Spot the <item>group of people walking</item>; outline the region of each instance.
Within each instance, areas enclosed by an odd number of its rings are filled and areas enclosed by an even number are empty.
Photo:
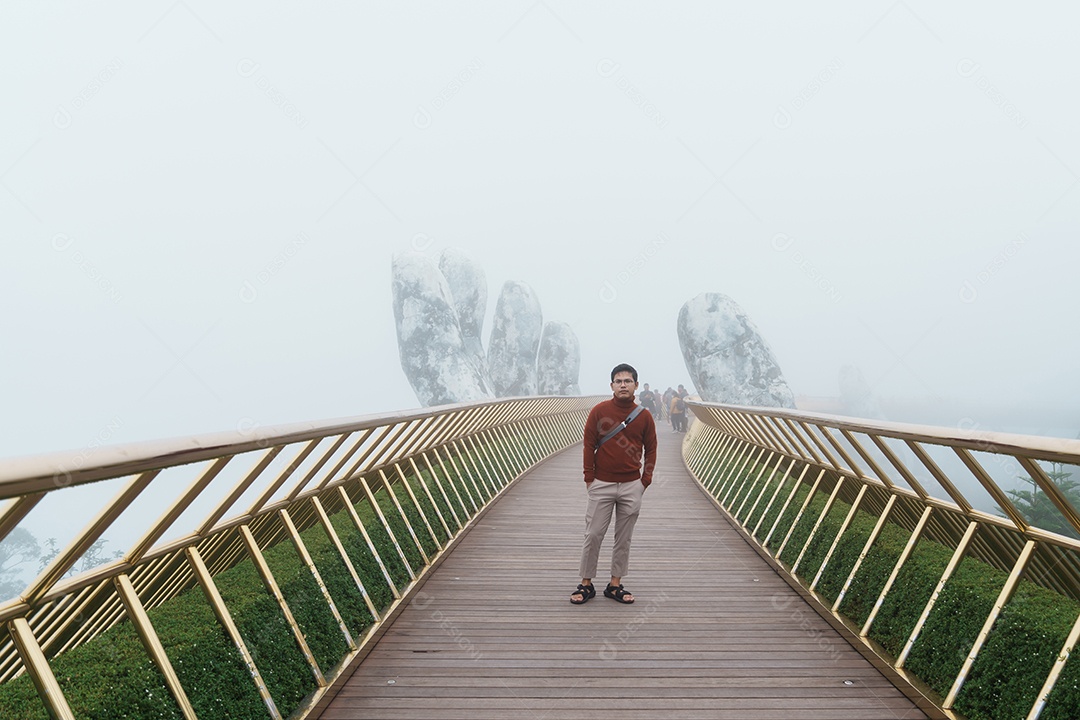
[[[657,390],[651,390],[649,384],[645,383],[642,391],[638,397],[640,404],[656,418],[669,421],[673,433],[685,432],[687,428],[687,417],[688,409],[685,401],[689,394],[684,385],[679,384],[677,390],[669,386],[662,394]]]

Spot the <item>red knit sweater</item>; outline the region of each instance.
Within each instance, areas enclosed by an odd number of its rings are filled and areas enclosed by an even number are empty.
[[[583,457],[585,482],[596,480],[611,482],[628,482],[640,479],[646,487],[651,483],[656,459],[657,441],[654,419],[648,410],[644,410],[624,429],[597,450],[600,439],[627,418],[636,405],[632,399],[622,400],[614,398],[600,403],[592,409],[585,424]],[[642,470],[642,455],[644,451],[644,467]]]

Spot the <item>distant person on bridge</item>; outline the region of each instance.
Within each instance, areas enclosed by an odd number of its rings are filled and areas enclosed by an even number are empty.
[[[670,408],[670,415],[673,433],[686,432],[686,406],[683,396],[676,394],[672,398]]]
[[[596,573],[600,548],[615,511],[615,530],[611,564],[611,579],[603,595],[624,604],[634,603],[634,596],[623,588],[622,579],[628,569],[631,536],[640,511],[643,493],[652,481],[657,449],[656,431],[653,418],[648,410],[634,403],[638,374],[632,366],[620,363],[611,372],[612,399],[599,403],[590,412],[584,428],[583,468],[588,500],[585,532],[580,565],[581,583],[570,599],[573,604],[583,604],[596,595],[592,580]]]
[[[657,409],[657,395],[651,391],[648,383],[644,383],[644,389],[640,394],[638,398],[642,407],[643,407],[655,416]]]
[[[654,414],[654,419],[664,420],[666,417],[666,411],[662,394],[658,388],[652,391],[653,398],[656,406],[656,410]]]

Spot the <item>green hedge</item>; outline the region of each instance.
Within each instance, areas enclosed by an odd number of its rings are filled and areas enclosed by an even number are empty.
[[[774,504],[783,503],[785,496],[779,479],[783,477],[782,469],[765,486],[763,494],[758,494],[757,498],[752,498],[744,510],[744,516],[742,520],[747,528],[751,530],[762,520],[771,499]],[[793,480],[789,479],[785,486],[790,489]],[[774,494],[779,487],[781,492]]]
[[[753,493],[759,491],[764,481],[768,476],[768,470],[760,463],[755,463],[744,472],[743,479],[736,483],[735,489],[728,500],[728,506],[733,511],[738,510],[745,500]],[[759,481],[758,474],[764,472]],[[744,513],[747,507],[741,508]]]
[[[808,584],[813,581],[837,535],[850,508],[844,503],[836,501],[822,520],[815,535],[807,547],[797,572]],[[809,509],[806,528],[812,529],[823,509],[826,498],[821,494]],[[798,549],[805,543],[805,536],[800,538]]]
[[[1080,610],[1079,603],[1022,579],[1015,595],[1002,611],[957,698],[955,708],[972,720],[1026,717]],[[1004,584],[1006,574],[973,557],[965,557],[944,587],[907,660],[905,667],[941,695],[947,694]],[[877,613],[869,634],[894,658],[900,653],[953,553],[953,549],[925,538],[919,540]],[[855,625],[863,625],[911,535],[907,529],[888,520],[859,568],[839,608]],[[860,510],[856,514],[821,575],[817,589],[826,601],[835,601],[878,519]],[[829,511],[801,561],[797,574],[807,583],[814,578],[851,505],[838,500]],[[1080,716],[1080,662],[1067,663],[1041,717],[1056,720],[1074,720]],[[791,478],[783,486],[767,514],[763,508],[780,480],[774,478],[772,482],[759,484],[753,494],[765,493],[753,517],[740,518],[752,529],[764,513],[756,538],[763,541],[793,485]],[[827,493],[818,491],[796,526],[780,559],[789,565],[795,560],[827,500]],[[770,541],[769,548],[775,553],[808,493],[810,484],[801,484]],[[757,468],[747,466],[741,477],[756,478]],[[736,508],[744,492],[728,505]],[[741,514],[748,515],[752,497]]]
[[[957,708],[972,718],[1007,717],[1025,717],[1034,701],[1064,642],[1080,608],[1077,603],[1050,592],[1022,579],[1013,598],[1002,611],[958,698]],[[1078,665],[1074,664],[1072,674],[1068,671],[1061,677],[1041,719],[1054,718],[1061,720],[1079,717],[1080,700],[1076,682]],[[995,659],[1006,654],[1013,661],[1006,664]]]
[[[422,465],[419,478],[409,465],[402,465],[415,505],[398,477],[392,477],[400,512],[386,488],[371,478],[375,500],[393,535],[392,539],[366,498],[353,505],[392,581],[401,590],[412,580],[402,554],[417,574],[424,565],[421,549],[430,559],[508,480],[522,471],[530,455],[547,455],[558,444],[513,427],[507,438],[488,437],[486,452],[476,452],[464,444],[443,450],[444,467],[455,476],[447,478],[437,462],[438,480]],[[199,717],[253,720],[270,716],[238,652],[217,620],[200,587],[192,588],[147,613]],[[91,641],[49,661],[75,715],[81,719],[174,719],[182,714],[165,686],[164,678],[147,655],[132,625],[126,620]],[[276,601],[269,595],[250,560],[244,560],[214,579],[280,713],[287,717],[317,689],[316,679]],[[316,581],[287,539],[262,551],[321,672],[329,675],[349,651],[346,640]],[[374,621],[361,593],[323,526],[317,524],[300,533],[327,590],[352,637],[358,641]],[[329,519],[369,597],[380,613],[394,601],[394,594],[367,544],[344,508]],[[27,674],[0,685],[0,718],[47,719],[47,713]],[[401,517],[404,512],[415,533],[415,540]],[[430,499],[421,483],[421,477],[431,492]]]
[[[827,570],[822,576],[816,588],[819,593],[831,602],[835,602],[845,581],[857,561],[876,522],[875,518],[860,510],[856,514],[834,551]],[[830,537],[835,535],[837,528],[828,527]]]
[[[784,502],[788,500],[789,491],[786,487],[781,493],[784,500],[776,502],[764,519],[759,530],[759,539],[763,541],[775,524],[776,528],[771,537],[767,547],[773,549],[778,549],[783,542],[788,529],[793,523],[809,491],[809,486],[801,483],[785,509]],[[783,507],[783,515],[779,514]]]
[[[901,652],[947,566],[953,551],[945,546],[922,539],[915,547],[911,555],[898,574],[893,589],[885,598],[869,635],[895,658]]]
[[[201,589],[196,586],[148,613],[191,702],[200,718],[262,720],[270,716],[239,654],[214,615]],[[52,659],[50,664],[76,717],[94,720],[180,718],[182,714],[131,625],[125,620],[90,642]],[[215,582],[280,712],[287,717],[317,689],[315,678],[274,598],[267,592],[251,561],[246,559],[215,577]],[[348,653],[346,641],[313,576],[287,539],[262,551],[321,671],[328,675]],[[359,640],[374,621],[362,595],[324,528],[318,523],[300,533],[320,575],[354,640]],[[393,595],[378,564],[344,508],[329,519],[370,598],[380,611],[392,604]],[[354,506],[397,588],[404,588],[412,580],[393,543],[366,498]],[[49,718],[27,674],[0,685],[0,718],[45,719]],[[374,497],[415,572],[423,568],[423,560],[386,488],[379,487]],[[431,557],[439,549],[400,481],[393,489],[425,552]],[[411,473],[406,477],[439,542],[449,539],[418,479]],[[491,494],[490,488],[477,497],[471,481],[441,479],[452,502],[457,503],[449,484],[464,496],[466,482],[478,505]],[[422,473],[452,531],[458,527],[428,471]],[[468,499],[454,507],[463,524],[475,513]],[[489,481],[476,475],[470,462],[467,470],[481,484]],[[469,462],[468,454],[454,455],[458,463]]]
[[[92,642],[69,653],[73,659],[53,663],[53,670],[76,716],[82,718],[150,718],[167,720],[182,719],[180,711],[165,687],[164,678],[146,655],[132,626],[125,624],[110,630],[107,643]],[[28,676],[24,675],[0,687],[0,717],[24,720],[49,720],[49,716]]]

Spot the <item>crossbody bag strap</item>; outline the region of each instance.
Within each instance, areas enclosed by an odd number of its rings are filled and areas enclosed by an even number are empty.
[[[627,417],[627,418],[610,431],[598,442],[596,447],[597,449],[627,427],[641,412],[644,408],[640,404],[634,408],[634,409]]]

